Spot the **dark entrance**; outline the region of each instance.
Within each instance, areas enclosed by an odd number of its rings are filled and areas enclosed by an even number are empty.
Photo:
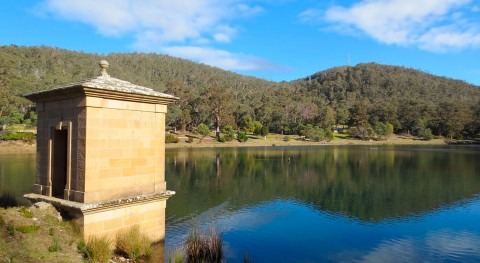
[[[67,171],[67,140],[68,136],[67,130],[53,130],[53,143],[52,166],[52,196],[59,198],[64,198],[64,191],[66,183]]]

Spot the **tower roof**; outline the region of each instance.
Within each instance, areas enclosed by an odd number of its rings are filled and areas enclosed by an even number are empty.
[[[39,101],[48,101],[80,96],[89,96],[123,100],[134,101],[138,101],[150,103],[170,103],[179,99],[178,97],[153,90],[153,89],[144,87],[130,83],[130,82],[111,77],[107,74],[106,69],[109,63],[104,60],[99,64],[102,68],[102,74],[98,77],[87,79],[56,87],[48,90],[36,92],[25,95],[26,98],[36,102]]]

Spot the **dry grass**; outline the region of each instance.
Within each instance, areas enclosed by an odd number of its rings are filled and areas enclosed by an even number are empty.
[[[117,234],[116,239],[116,243],[117,253],[126,255],[129,258],[135,260],[141,257],[147,257],[151,255],[153,250],[152,246],[152,242],[147,235],[141,233],[140,228],[136,225],[126,231],[121,233]]]
[[[369,140],[362,140],[351,138],[344,134],[335,134],[334,140],[327,142],[317,142],[300,140],[298,135],[288,135],[270,134],[265,138],[258,136],[259,137],[252,136],[247,142],[241,143],[235,140],[223,143],[217,141],[212,138],[204,139],[202,143],[188,143],[182,140],[178,143],[172,144],[166,144],[166,148],[187,148],[210,147],[241,147],[264,146],[308,146],[331,145],[423,145],[427,144],[432,145],[444,145],[445,141],[442,139],[436,139],[429,141],[421,140],[413,136],[408,137],[399,135],[394,135],[388,140],[381,141]]]
[[[79,252],[83,253],[85,257],[88,262],[97,263],[104,263],[109,261],[113,254],[112,243],[110,239],[106,236],[101,236],[97,237],[90,237],[86,244],[82,241],[78,244],[77,248],[78,248]]]
[[[0,208],[0,262],[83,262],[82,256],[77,252],[76,243],[81,239],[75,227],[69,222],[58,220],[54,214],[53,208],[45,210],[30,208],[13,207],[6,209]],[[55,228],[55,232],[50,230]]]
[[[224,257],[223,250],[223,241],[214,228],[213,227],[208,235],[207,235],[197,230],[193,230],[186,241],[185,244],[186,262],[222,262]]]

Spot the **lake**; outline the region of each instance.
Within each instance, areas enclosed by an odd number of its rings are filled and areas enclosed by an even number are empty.
[[[245,259],[255,262],[480,262],[480,146],[320,146],[315,147],[202,148],[198,149],[166,149],[166,177],[168,189],[176,191],[176,195],[169,199],[167,207],[165,254],[181,245],[192,229],[217,229],[224,241],[227,262],[241,262]],[[18,196],[32,190],[35,155],[0,155],[0,191],[8,190]]]

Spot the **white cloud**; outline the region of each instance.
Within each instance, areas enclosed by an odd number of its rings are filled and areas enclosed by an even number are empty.
[[[222,50],[207,47],[187,46],[170,46],[168,47],[162,47],[161,50],[172,55],[194,60],[198,62],[222,68],[228,70],[240,70],[244,71],[268,69],[278,69],[278,66],[274,65],[268,61],[255,57],[241,54],[237,54]]]
[[[248,4],[249,0],[203,0],[199,1],[185,0],[95,0],[43,0],[42,5],[44,14],[56,16],[61,19],[84,23],[94,28],[99,34],[109,37],[134,36],[135,40],[132,46],[137,50],[143,51],[162,50],[170,54],[199,61],[211,65],[231,70],[239,70],[258,69],[270,65],[263,60],[239,54],[234,54],[221,50],[214,49],[205,45],[223,44],[230,43],[236,37],[238,30],[233,23],[239,19],[244,19],[263,11],[262,7]]]
[[[414,45],[426,50],[437,52],[475,47],[480,47],[480,22],[476,18],[471,4],[472,0],[375,0],[363,0],[350,7],[333,6],[326,10],[309,9],[301,13],[299,17],[303,21],[326,21],[334,29],[350,34],[360,32],[382,43],[404,46]]]
[[[259,6],[251,6],[244,4],[238,4],[237,7],[238,11],[240,11],[243,15],[248,16],[254,15],[259,13],[263,11],[263,8]]]

